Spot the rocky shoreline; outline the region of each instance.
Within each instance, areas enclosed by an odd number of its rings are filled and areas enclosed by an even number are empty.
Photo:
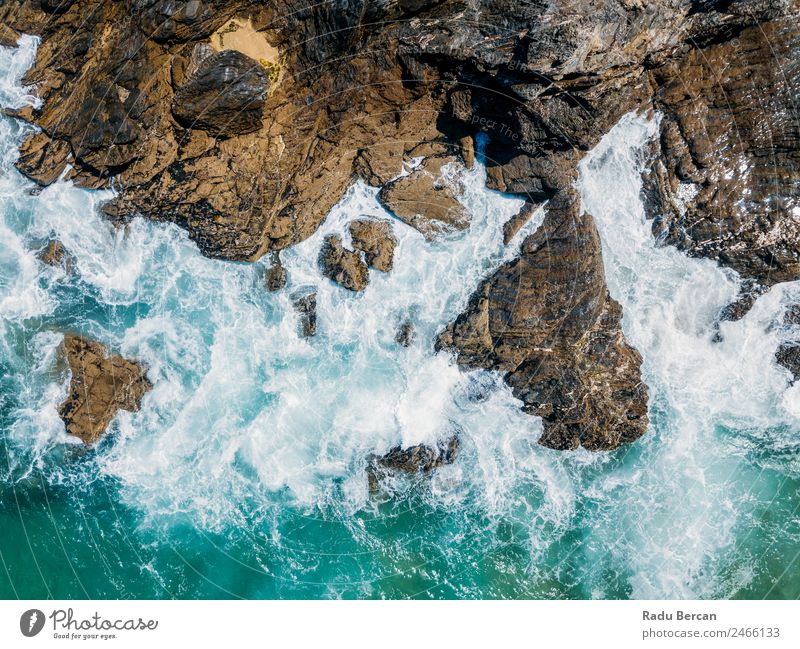
[[[379,198],[392,214],[430,239],[470,226],[455,187],[443,180],[451,166],[473,166],[477,137],[489,135],[484,154],[488,187],[526,198],[524,210],[507,225],[506,244],[539,205],[546,205],[543,225],[521,243],[519,255],[478,285],[467,309],[441,334],[436,348],[454,352],[461,367],[499,370],[527,412],[544,418],[543,446],[560,449],[612,450],[647,432],[647,388],[641,377],[641,356],[623,339],[621,307],[608,295],[597,228],[572,188],[578,162],[623,115],[634,110],[658,110],[661,132],[646,166],[645,201],[657,240],[734,269],[751,283],[753,297],[774,284],[800,278],[800,131],[798,127],[800,8],[795,0],[738,0],[731,2],[608,0],[601,11],[573,0],[515,5],[504,0],[347,2],[310,6],[289,0],[268,7],[255,1],[27,1],[0,6],[0,43],[11,45],[22,32],[41,36],[36,62],[23,81],[34,86],[42,105],[11,112],[40,128],[22,144],[17,169],[43,187],[64,176],[84,188],[115,187],[118,196],[102,210],[117,225],[137,216],[181,225],[207,257],[253,262],[269,252],[275,260],[264,283],[273,291],[287,283],[277,252],[310,237],[357,177],[380,189]],[[327,238],[318,258],[325,275],[353,292],[365,289],[372,271],[392,272],[394,243],[391,225],[352,217],[352,249],[336,238]],[[428,471],[456,456],[431,449],[392,449],[379,467]],[[125,365],[130,399],[113,396],[89,428],[90,444],[118,409],[137,407],[145,388],[143,373]],[[316,300],[310,295],[295,298],[305,336],[316,331]],[[224,37],[247,23],[250,31],[227,50]],[[753,302],[747,294],[730,312],[742,316]],[[777,360],[787,365],[794,354],[782,351]]]

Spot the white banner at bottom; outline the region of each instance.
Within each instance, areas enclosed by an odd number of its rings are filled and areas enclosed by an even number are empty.
[[[0,647],[97,646],[148,648],[222,645],[226,647],[336,647],[380,649],[419,647],[529,647],[580,646],[625,648],[651,646],[800,648],[800,602],[786,601],[321,601],[0,601]]]

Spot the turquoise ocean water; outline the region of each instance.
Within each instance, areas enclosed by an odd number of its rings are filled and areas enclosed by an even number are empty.
[[[515,245],[542,220],[540,212],[508,248],[502,247],[502,225],[521,201],[483,189],[483,168],[450,170],[473,219],[470,230],[432,244],[398,221],[395,270],[385,276],[373,272],[369,289],[356,296],[321,278],[315,254],[325,233],[344,232],[350,218],[364,214],[385,215],[368,186],[354,185],[313,238],[283,253],[290,284],[277,295],[263,290],[264,263],[236,264],[204,259],[180,228],[138,220],[117,232],[95,212],[110,192],[87,192],[62,181],[38,193],[13,167],[17,146],[31,127],[0,117],[0,564],[0,598],[35,598],[335,598],[520,598],[800,597],[800,389],[771,358],[780,341],[799,334],[779,325],[786,305],[800,297],[800,285],[780,285],[764,296],[741,322],[722,324],[723,343],[713,343],[715,317],[739,290],[737,276],[654,243],[640,200],[639,152],[654,135],[657,118],[625,117],[582,164],[579,189],[601,232],[610,293],[623,304],[625,336],[641,351],[651,396],[651,430],[638,443],[610,454],[552,451],[536,445],[541,422],[523,414],[497,374],[460,372],[447,355],[432,353],[433,338],[463,307],[479,280],[515,254]],[[146,363],[154,386],[139,413],[119,413],[107,439],[90,452],[66,438],[57,410],[69,380],[56,352],[64,330],[84,333]],[[460,429],[463,446],[458,462],[421,481],[398,478],[370,497],[365,458],[400,444],[431,442]],[[24,36],[17,50],[0,48],[0,105],[15,107],[34,100],[18,81],[33,59],[36,40]],[[299,336],[291,299],[311,291],[318,292],[319,335],[309,341]],[[74,261],[70,270],[40,265],[34,253],[53,235],[63,242]],[[416,344],[405,350],[394,343],[395,327],[407,316],[415,322]]]

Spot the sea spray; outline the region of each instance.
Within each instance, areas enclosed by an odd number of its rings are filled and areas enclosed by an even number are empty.
[[[5,575],[0,574],[0,593],[20,596],[103,597],[657,597],[797,594],[797,584],[785,578],[786,557],[798,543],[798,389],[771,358],[780,339],[797,334],[780,325],[783,311],[799,292],[793,283],[772,288],[742,321],[721,324],[722,343],[712,342],[717,314],[738,292],[737,276],[654,243],[640,199],[641,148],[656,132],[656,121],[628,115],[581,164],[580,191],[601,232],[610,293],[623,304],[625,336],[642,354],[651,396],[651,431],[636,443],[613,453],[559,452],[536,445],[542,422],[525,414],[498,373],[460,371],[448,354],[433,354],[434,336],[461,311],[479,282],[517,252],[521,239],[541,223],[541,211],[509,247],[502,246],[502,225],[522,201],[485,190],[485,168],[456,169],[465,188],[462,200],[473,216],[471,228],[431,243],[397,220],[391,222],[399,241],[392,273],[371,272],[367,291],[354,295],[321,277],[315,258],[324,235],[338,232],[348,243],[347,222],[364,214],[391,219],[375,199],[375,189],[355,183],[312,238],[282,253],[290,284],[276,295],[263,290],[264,263],[236,264],[203,258],[181,228],[138,220],[117,231],[96,212],[109,192],[89,192],[60,181],[37,195],[13,167],[18,145],[31,127],[0,117],[1,275],[3,407],[0,524]],[[56,412],[68,379],[58,368],[57,349],[63,330],[84,332],[146,363],[154,385],[139,413],[119,413],[104,444],[92,452],[74,454]],[[397,444],[429,443],[457,428],[463,437],[460,459],[421,481],[396,480],[387,496],[368,494],[365,458]],[[18,50],[0,49],[2,105],[20,106],[36,99],[18,83],[35,52],[36,40],[24,37]],[[318,295],[319,333],[309,340],[299,334],[292,296],[314,290]],[[55,235],[75,260],[72,272],[38,263],[37,248]],[[396,326],[410,317],[417,336],[408,350],[395,343]]]

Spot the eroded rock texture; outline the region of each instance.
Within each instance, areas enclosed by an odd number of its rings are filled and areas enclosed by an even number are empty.
[[[492,368],[503,372],[515,395],[522,400],[526,411],[543,417],[545,431],[539,442],[552,448],[565,449],[581,446],[593,450],[607,450],[638,439],[647,429],[647,389],[640,377],[641,355],[625,342],[620,325],[622,307],[609,296],[605,281],[598,233],[590,216],[580,212],[576,193],[567,189],[549,202],[542,227],[524,240],[519,258],[502,266],[478,288],[465,312],[441,334],[437,346],[456,351],[459,365],[471,368]]]
[[[65,424],[66,432],[81,439],[89,447],[101,439],[112,419],[120,409],[135,411],[139,409],[143,395],[152,387],[146,376],[146,369],[140,364],[117,355],[109,355],[102,344],[81,336],[66,334],[64,340],[63,347],[71,372],[71,380],[67,398],[59,407],[59,414]]]
[[[579,215],[570,191],[577,163],[625,112],[654,106],[664,113],[657,169],[649,184],[650,209],[660,235],[693,254],[710,256],[765,284],[796,277],[797,120],[792,118],[797,96],[797,0],[736,0],[723,2],[614,0],[584,1],[445,0],[430,2],[344,0],[313,4],[288,0],[268,4],[251,0],[75,0],[57,3],[30,0],[0,5],[0,42],[7,43],[25,31],[43,37],[35,64],[25,77],[43,100],[42,109],[15,112],[42,129],[23,144],[18,169],[44,186],[65,173],[80,186],[104,187],[113,180],[119,196],[103,210],[117,224],[137,214],[182,225],[207,256],[250,261],[308,238],[357,176],[377,188],[388,209],[429,237],[468,226],[455,186],[441,176],[447,162],[472,166],[481,137],[489,187],[523,196],[531,206],[551,201],[541,231],[525,240],[520,256],[484,281],[467,311],[441,339],[456,350],[463,365],[500,368],[529,410],[545,417],[544,443],[556,447],[612,448],[645,430],[646,392],[640,381],[638,355],[623,342],[618,305],[608,297],[602,275],[601,253],[590,215]],[[278,49],[275,60],[259,61],[266,75],[243,55],[211,52],[211,35],[235,18],[245,18]],[[355,288],[364,273],[343,247],[336,254],[354,268],[341,276]],[[307,335],[315,332],[314,308],[308,296],[299,306]],[[529,214],[522,214],[504,233],[508,241]],[[401,178],[413,160],[421,165]]]
[[[656,235],[694,256],[710,257],[763,287],[800,278],[800,23],[796,13],[790,17],[766,22],[740,31],[731,29],[716,36],[729,36],[721,43],[710,37],[710,42],[653,71],[656,90],[655,105],[663,114],[660,137],[647,189]],[[759,292],[749,288],[733,319],[747,311]]]

